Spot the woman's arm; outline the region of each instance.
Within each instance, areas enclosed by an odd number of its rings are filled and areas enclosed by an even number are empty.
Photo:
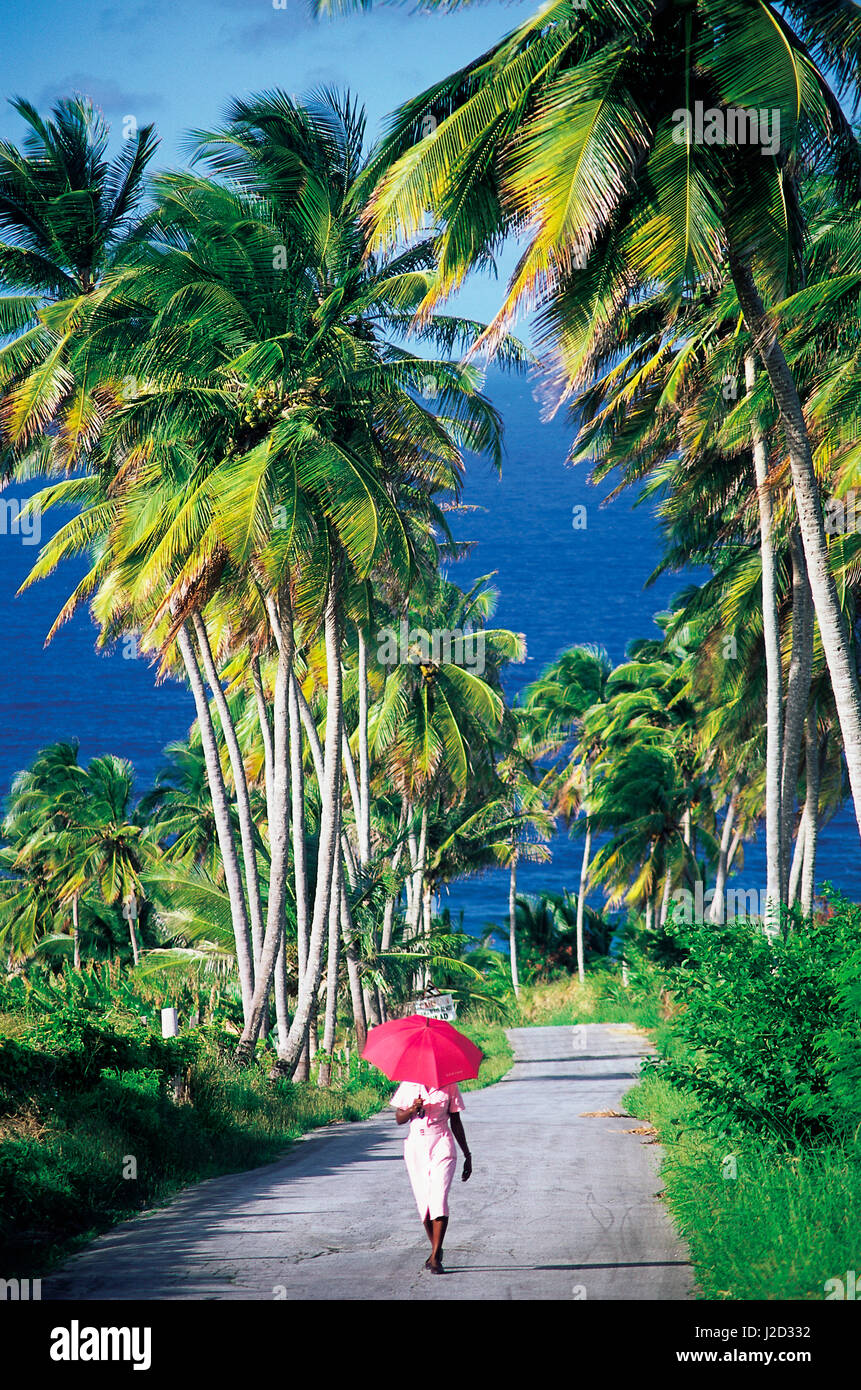
[[[402,1125],[410,1121],[423,1111],[423,1101],[419,1097],[411,1107],[403,1109],[397,1108],[395,1112],[397,1124]]]
[[[451,1131],[464,1156],[464,1164],[462,1176],[462,1181],[467,1181],[472,1174],[472,1165],[471,1154],[467,1143],[460,1113],[456,1112],[450,1116]]]

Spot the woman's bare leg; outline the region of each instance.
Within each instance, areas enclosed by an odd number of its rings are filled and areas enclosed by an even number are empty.
[[[442,1254],[443,1242],[449,1219],[446,1215],[432,1220],[432,1251],[427,1267],[434,1272],[442,1272]]]

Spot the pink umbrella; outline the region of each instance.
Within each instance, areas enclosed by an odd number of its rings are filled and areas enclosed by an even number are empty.
[[[475,1044],[447,1022],[418,1015],[411,1015],[404,1018],[392,1020],[370,1030],[362,1055],[392,1080],[413,1081],[429,1089],[436,1089],[464,1079],[477,1077],[483,1053]]]

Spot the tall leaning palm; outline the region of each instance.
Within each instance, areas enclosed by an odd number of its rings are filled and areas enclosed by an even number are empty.
[[[300,746],[292,707],[300,703],[294,668],[297,651],[322,630],[326,667],[326,722],[319,776],[322,805],[315,897],[299,940],[306,967],[283,1061],[290,1068],[302,1046],[319,984],[326,922],[338,920],[330,899],[341,891],[342,651],[350,594],[377,569],[402,586],[408,583],[412,564],[409,519],[435,490],[459,486],[460,446],[494,447],[497,419],[476,390],[476,375],[443,362],[418,359],[389,341],[403,332],[433,273],[427,246],[391,261],[365,261],[353,184],[362,164],[364,118],[353,102],[330,95],[304,108],[278,93],[234,104],[228,128],[200,139],[199,150],[213,172],[231,180],[229,191],[183,175],[165,182],[164,240],[177,253],[157,260],[158,281],[183,298],[174,308],[159,289],[167,312],[146,352],[151,373],[162,343],[182,332],[187,302],[201,304],[197,342],[192,342],[187,400],[204,381],[228,398],[227,415],[211,421],[212,469],[205,482],[223,555],[213,556],[204,526],[197,553],[171,577],[181,616],[198,598],[188,576],[220,571],[224,556],[260,586],[279,662],[275,682],[274,739],[275,792],[268,919],[243,1050],[252,1045],[268,989],[283,911],[283,886],[288,865],[287,806],[292,799],[295,849],[301,811],[295,794]],[[203,283],[184,257],[187,234],[200,241],[201,210],[208,216],[215,254]],[[475,337],[474,326],[450,319],[429,328],[430,340],[443,347]],[[221,211],[242,196],[235,260],[224,257]],[[428,377],[438,391],[439,410],[431,413],[410,394]],[[225,341],[224,312],[232,328]]]
[[[680,306],[692,283],[717,283],[728,266],[758,358],[768,377],[790,466],[811,591],[835,695],[859,828],[861,824],[861,699],[853,654],[829,564],[820,493],[800,397],[770,311],[796,286],[800,217],[795,177],[799,161],[812,163],[856,198],[859,185],[859,148],[837,97],[858,94],[861,53],[861,8],[847,0],[582,0],[556,0],[468,66],[437,83],[398,111],[372,175],[378,182],[371,213],[374,247],[416,234],[429,209],[438,223],[441,276],[425,307],[459,284],[470,267],[490,259],[506,234],[519,234],[526,243],[488,342],[520,307],[537,307],[538,337],[555,358],[561,394],[575,391],[611,353],[620,316],[633,286],[661,284]],[[729,112],[736,134],[726,139]]]
[[[97,562],[64,611],[95,593],[94,611],[108,636],[135,628],[170,667],[179,649],[195,694],[212,788],[223,781],[201,662],[227,739],[231,723],[218,664],[248,643],[276,654],[273,701],[269,895],[258,960],[249,957],[244,896],[253,879],[253,852],[246,855],[246,880],[232,853],[237,952],[246,951],[244,1056],[254,1047],[284,931],[287,874],[295,871],[301,978],[299,998],[282,1059],[291,1068],[303,1048],[320,980],[330,899],[341,847],[342,649],[349,598],[374,572],[401,589],[410,581],[415,547],[410,528],[425,536],[436,516],[433,493],[459,489],[464,447],[498,452],[499,420],[479,390],[478,372],[449,363],[450,349],[473,341],[478,326],[450,317],[428,324],[425,337],[444,353],[441,359],[418,358],[397,344],[433,279],[432,251],[425,245],[391,261],[366,261],[353,182],[360,165],[363,122],[353,106],[330,97],[304,108],[278,93],[235,105],[226,130],[200,138],[199,149],[217,178],[184,172],[157,181],[158,205],[136,252],[118,272],[80,352],[93,345],[104,379],[131,377],[139,387],[109,421],[103,436],[105,466],[95,478],[55,486],[46,500],[84,500],[88,509],[48,544],[32,577],[48,573],[67,553],[96,550]],[[308,900],[304,866],[301,707],[297,670],[304,652],[323,632],[328,705],[318,776],[322,810],[314,904]],[[226,799],[221,797],[219,842],[227,874],[232,832]],[[251,614],[248,624],[223,621],[228,607]],[[428,379],[435,385],[434,408],[417,398]],[[212,643],[212,631],[227,632],[226,648]],[[241,788],[241,757],[234,759],[234,783]]]

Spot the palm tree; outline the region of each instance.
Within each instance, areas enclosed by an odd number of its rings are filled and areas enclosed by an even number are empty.
[[[138,811],[141,820],[150,826],[166,857],[171,861],[215,872],[218,865],[216,830],[202,747],[198,741],[178,742],[170,743],[164,750],[166,761],[157,774],[153,788],[140,800]]]
[[[506,789],[506,802],[512,816],[523,816],[523,827],[512,827],[507,853],[509,873],[508,915],[509,927],[509,952],[512,987],[516,1000],[520,992],[517,951],[516,918],[518,864],[525,853],[529,841],[524,839],[524,831],[537,829],[540,822],[545,839],[552,833],[552,819],[547,811],[546,792],[536,762],[545,749],[535,716],[528,710],[515,704],[505,722],[502,739],[502,756],[498,759],[496,772]],[[527,825],[525,816],[529,811],[535,814]]]
[[[519,895],[517,901],[517,930],[522,953],[532,974],[544,974],[562,965],[569,970],[572,957],[576,957],[576,920],[580,901],[566,890],[563,894],[543,893],[532,895]],[[585,910],[586,926],[591,949],[603,955],[607,955],[609,943],[609,926],[602,917],[587,906]]]
[[[538,340],[554,357],[561,394],[574,392],[608,358],[632,294],[658,283],[679,312],[692,284],[717,285],[728,265],[755,354],[767,374],[789,463],[810,587],[837,704],[859,829],[861,825],[861,693],[828,555],[822,505],[804,412],[771,310],[798,284],[798,165],[806,160],[855,196],[861,167],[857,142],[836,97],[860,86],[861,22],[854,6],[831,0],[794,0],[788,5],[749,0],[592,0],[577,8],[562,0],[516,28],[494,48],[401,107],[368,178],[378,182],[371,206],[374,249],[416,234],[429,211],[438,225],[440,274],[425,309],[459,284],[470,267],[488,261],[506,234],[521,234],[526,242],[502,308],[484,341],[492,343],[519,306],[538,307]],[[716,114],[707,140],[694,126],[696,104]],[[770,116],[766,131],[746,124],[754,109]],[[435,117],[429,134],[421,128],[429,112]],[[725,137],[730,117],[736,134]]]
[[[106,424],[103,447],[110,464],[99,477],[56,486],[41,497],[42,506],[74,498],[87,508],[46,547],[31,577],[47,574],[64,555],[98,546],[98,562],[63,610],[62,618],[91,593],[105,641],[132,627],[168,670],[182,661],[194,693],[234,925],[247,1014],[240,1055],[247,1056],[259,1031],[284,933],[291,805],[302,984],[282,1061],[291,1069],[304,1046],[320,979],[336,856],[342,847],[342,654],[350,596],[375,571],[403,590],[415,564],[411,527],[424,539],[441,514],[429,497],[459,488],[464,447],[499,454],[499,420],[479,391],[477,370],[409,355],[389,338],[404,332],[432,277],[427,247],[388,262],[364,262],[354,185],[363,124],[360,112],[330,96],[306,109],[275,94],[235,106],[225,132],[200,139],[201,154],[231,185],[185,173],[159,180],[159,206],[97,315],[98,357],[104,375],[134,378],[139,387]],[[253,859],[247,813],[240,822],[245,880],[235,848],[228,790],[204,682],[206,673],[228,749],[234,795],[242,799],[242,756],[232,739],[230,706],[222,697],[219,663],[250,639],[256,652],[274,648],[271,784],[266,790],[271,860],[266,925],[256,962],[248,946]],[[303,766],[296,664],[322,631],[326,656],[326,726],[320,762],[322,812],[314,902],[309,903],[300,852]],[[473,340],[481,326],[445,317],[424,334],[446,350]],[[433,412],[415,398],[429,374],[439,387]],[[238,597],[241,621],[224,623],[227,595]],[[214,630],[225,632],[223,650],[211,643]]]
[[[141,872],[150,857],[151,845],[144,828],[133,816],[131,806],[134,783],[134,770],[128,761],[112,755],[105,755],[91,760],[86,770],[84,794],[75,816],[56,834],[58,849],[66,859],[66,883],[62,892],[78,896],[88,884],[96,887],[103,902],[109,906],[127,905],[143,891]],[[139,953],[134,914],[128,913],[128,925],[134,963],[138,963]]]
[[[769,903],[785,902],[805,715],[809,698],[814,631],[807,571],[785,475],[773,401],[756,377],[750,343],[739,330],[740,305],[731,282],[716,294],[692,293],[671,335],[662,331],[666,316],[656,298],[647,295],[631,306],[625,356],[587,393],[577,449],[581,458],[599,452],[599,477],[620,464],[628,481],[651,475],[672,544],[662,569],[698,562],[715,565],[724,583],[755,572],[740,550],[728,565],[728,546],[746,545],[753,529],[748,489],[756,489],[763,619],[751,618],[764,641],[767,672],[766,835]],[[853,266],[858,216],[841,212],[819,180],[808,180],[802,189],[805,213],[813,234],[803,262],[806,287],[774,309],[802,395],[821,478],[831,474],[839,491],[842,458],[851,457],[853,427],[827,382],[852,377],[848,361],[857,350],[846,330],[859,292]],[[829,550],[850,632],[854,621],[845,562],[857,543],[848,536]],[[729,610],[739,611],[736,587],[721,601],[725,624]],[[748,704],[757,681],[751,668],[743,702]],[[738,394],[739,379],[746,381],[747,391]]]
[[[65,872],[66,862],[57,837],[78,819],[80,804],[85,794],[83,770],[78,763],[78,742],[57,743],[41,750],[29,768],[14,778],[2,829],[5,842],[4,865],[7,870],[0,912],[4,936],[10,941],[13,951],[31,952],[42,937],[55,934],[55,928],[71,917],[74,968],[81,969],[80,922],[80,892],[66,898],[58,888],[58,877]]]
[[[0,415],[0,445],[6,472],[18,467],[21,455],[30,455],[28,467],[68,470],[81,464],[97,439],[105,416],[123,389],[122,382],[106,383],[79,356],[77,371],[70,366],[75,340],[101,300],[105,277],[119,265],[136,230],[146,170],[157,144],[151,124],[140,128],[111,162],[106,157],[110,129],[86,97],[60,100],[47,120],[20,97],[9,103],[29,126],[22,147],[0,141],[0,279],[10,292],[0,297],[0,332],[10,340],[0,350],[0,386],[4,399]]]
[[[381,660],[390,667],[378,705],[370,714],[370,750],[384,761],[389,782],[403,798],[411,869],[407,882],[408,926],[411,937],[429,934],[432,909],[432,889],[427,872],[430,827],[439,798],[456,805],[493,778],[494,741],[503,727],[504,707],[499,674],[503,662],[523,659],[526,647],[520,634],[485,627],[497,598],[483,576],[465,593],[444,577],[438,576],[423,587],[414,585],[397,637],[392,629],[381,647]]]
[[[677,881],[690,862],[690,851],[686,843],[684,829],[685,793],[670,753],[659,747],[633,743],[619,751],[596,781],[591,818],[594,831],[611,833],[611,838],[598,851],[593,862],[593,882],[608,886],[610,907],[625,900],[634,906],[651,906],[663,884],[656,925],[663,928],[668,912],[673,881]]]
[[[531,711],[544,738],[557,752],[566,749],[579,731],[583,734],[552,800],[552,807],[570,821],[580,811],[585,817],[584,843],[577,899],[577,963],[580,982],[585,982],[584,914],[589,882],[589,869],[591,849],[591,826],[588,818],[592,770],[601,750],[599,733],[600,715],[596,709],[606,701],[608,684],[612,669],[609,657],[602,649],[578,646],[567,650],[544,670],[526,692],[526,707]],[[596,711],[589,721],[589,711]]]
[[[5,911],[19,912],[28,901],[36,911],[24,911],[23,920],[12,926],[13,941],[33,947],[41,936],[53,932],[58,919],[71,913],[75,968],[81,969],[80,914],[82,906],[98,915],[98,903],[117,910],[134,895],[142,894],[141,871],[151,858],[152,842],[131,808],[134,774],[130,763],[110,755],[92,759],[87,768],[79,766],[77,744],[55,744],[41,751],[30,768],[15,779],[3,831],[15,856],[8,855],[9,869],[33,882],[29,897],[14,889],[4,902]],[[140,955],[133,919],[129,915],[129,935],[135,965]]]

